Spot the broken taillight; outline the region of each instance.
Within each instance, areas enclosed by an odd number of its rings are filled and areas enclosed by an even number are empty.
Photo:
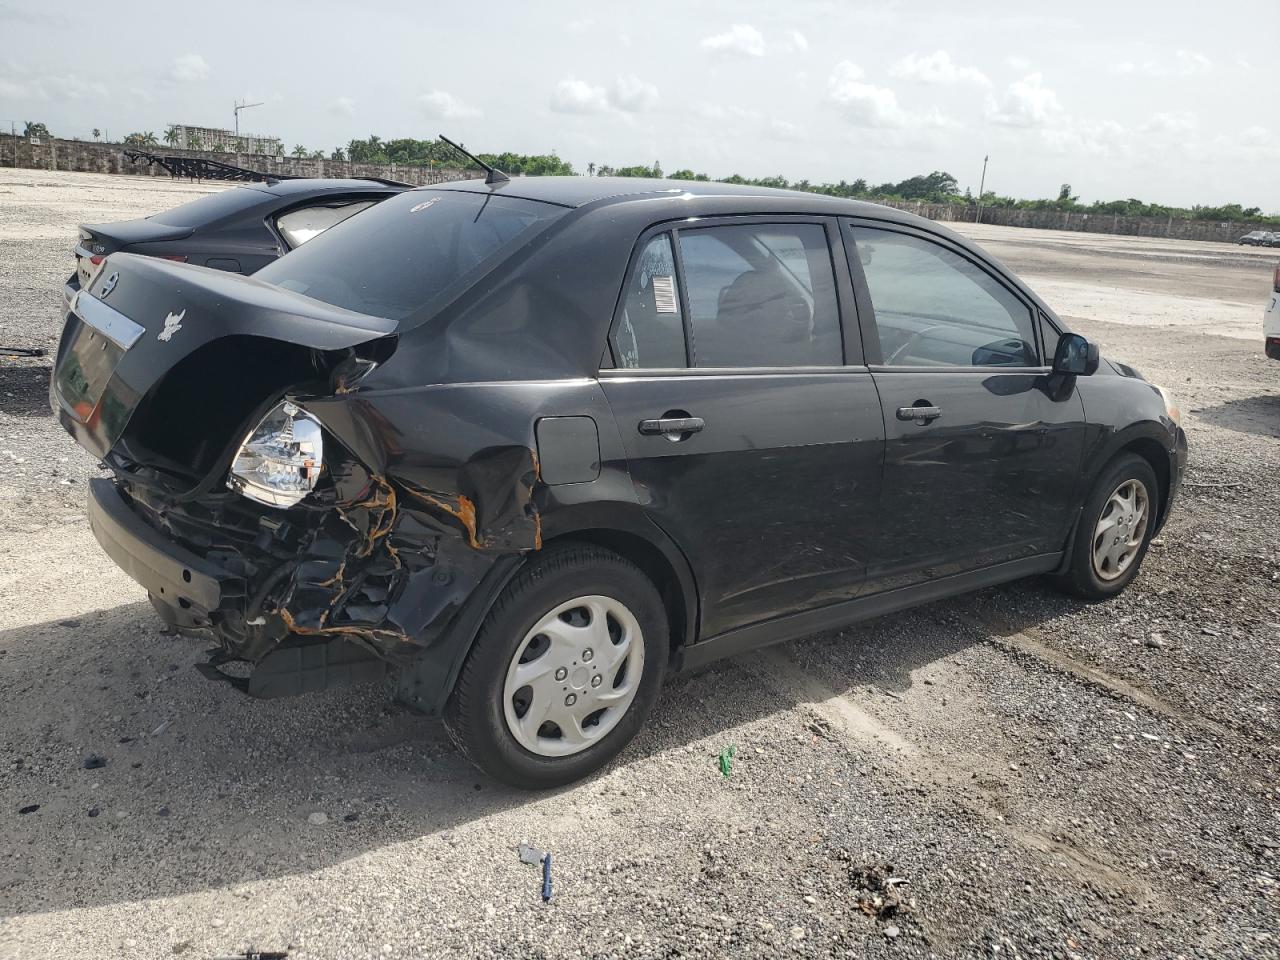
[[[227,481],[228,487],[250,499],[266,505],[286,508],[297,504],[314,489],[323,465],[323,436],[319,421],[292,402],[284,401],[270,411],[246,438],[235,455]]]

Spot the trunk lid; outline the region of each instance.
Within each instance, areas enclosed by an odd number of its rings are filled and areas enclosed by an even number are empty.
[[[108,256],[89,286],[71,298],[50,387],[51,406],[65,428],[93,455],[104,458],[125,432],[135,411],[166,377],[176,372],[199,388],[206,380],[208,403],[225,406],[228,394],[241,397],[248,411],[276,386],[258,374],[251,376],[255,351],[280,357],[289,347],[332,352],[388,336],[397,328],[394,321],[352,312],[249,278],[210,269],[119,252]],[[234,350],[220,349],[217,355],[239,357],[244,363],[222,361],[209,369],[196,361],[198,352],[234,337]],[[202,409],[165,412],[173,430],[200,430]]]

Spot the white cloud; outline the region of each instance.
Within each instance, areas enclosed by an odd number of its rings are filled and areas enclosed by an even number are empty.
[[[1027,58],[1015,55],[1011,55],[1005,58],[1005,63],[1014,70],[1024,73],[1031,69],[1031,63]]]
[[[1149,59],[1139,62],[1125,60],[1113,66],[1113,73],[1123,75],[1136,75],[1149,77],[1194,76],[1208,73],[1212,68],[1212,61],[1202,53],[1180,49],[1175,51],[1172,57],[1158,60]]]
[[[648,111],[655,106],[659,98],[659,92],[656,86],[634,75],[618,76],[612,87],[589,83],[571,76],[559,81],[551,100],[551,109],[557,112],[573,114],[600,114],[616,111],[622,113],[636,113]]]
[[[1170,112],[1158,112],[1152,115],[1149,120],[1140,126],[1139,130],[1146,133],[1179,135],[1191,133],[1198,128],[1198,121],[1194,114],[1184,111],[1172,111]]]
[[[586,32],[594,26],[594,20],[590,18],[582,18],[570,21],[567,25],[568,32],[575,34],[581,34]]]
[[[977,68],[955,64],[946,50],[938,50],[930,54],[923,55],[912,53],[899,60],[889,71],[892,76],[916,80],[926,83],[944,85],[954,85],[962,83],[972,83],[982,86],[990,86],[990,80]]]
[[[1059,123],[1040,129],[1041,138],[1048,147],[1058,152],[1096,156],[1114,156],[1127,154],[1129,149],[1127,130],[1114,121],[1086,122],[1067,118]]]
[[[805,35],[799,31],[794,29],[786,32],[786,47],[789,52],[804,53],[809,50],[809,43]]]
[[[934,111],[922,114],[908,112],[901,107],[893,90],[866,82],[861,68],[847,60],[837,64],[828,80],[828,99],[838,107],[847,120],[857,126],[869,128],[910,128],[947,126],[950,122]]]
[[[187,53],[174,58],[170,66],[169,78],[177,82],[185,82],[202,80],[208,78],[210,71],[210,67],[203,57],[197,53]]]
[[[756,27],[746,24],[735,24],[726,32],[706,37],[701,42],[701,46],[705,49],[717,52],[758,57],[763,56],[765,52],[765,42],[762,34]]]
[[[592,114],[606,112],[609,108],[608,95],[604,87],[589,84],[570,76],[560,81],[553,94],[551,102],[551,109],[557,112],[575,114]]]
[[[454,120],[476,118],[482,116],[482,111],[475,107],[461,101],[448,92],[437,90],[433,90],[418,97],[419,106],[427,116],[439,119]]]
[[[625,112],[642,112],[652,109],[658,101],[659,93],[656,86],[641,79],[635,75],[619,76],[608,96],[611,104],[616,108]]]
[[[0,100],[44,101],[55,100],[62,101],[109,97],[108,88],[100,81],[87,79],[75,74],[59,75],[30,75],[23,77],[12,75],[0,75]]]
[[[1043,86],[1043,76],[1038,73],[1033,73],[1009,85],[1003,95],[999,99],[987,96],[985,112],[988,120],[999,125],[1024,128],[1045,126],[1061,115],[1062,109],[1055,92]]]
[[[327,108],[330,113],[337,116],[350,118],[355,116],[355,100],[347,96],[342,96],[335,99],[329,103]]]
[[[793,142],[805,139],[805,130],[798,125],[785,120],[772,119],[765,131],[765,135],[772,140]]]
[[[703,119],[716,121],[731,120],[735,121],[746,120],[759,120],[763,115],[756,110],[739,106],[725,106],[704,101],[698,101],[693,104],[691,109],[694,114]]]

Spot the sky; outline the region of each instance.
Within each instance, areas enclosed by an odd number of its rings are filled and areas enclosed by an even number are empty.
[[[232,127],[235,99],[265,102],[241,114],[241,128],[327,152],[355,137],[451,137],[480,152],[557,153],[584,173],[588,163],[622,166],[660,161],[663,169],[829,181],[864,178],[874,184],[943,169],[976,193],[987,155],[986,189],[1021,197],[1056,196],[1063,182],[1085,201],[1134,197],[1174,205],[1237,203],[1280,214],[1280,3],[1275,0],[1163,0],[985,1],[981,4],[914,0],[649,3],[614,5],[603,2],[436,4],[361,7],[332,0],[166,4],[121,0],[101,7],[0,0],[0,123],[43,120],[55,135],[89,138],[95,126],[118,138],[131,130],[162,132],[168,123]]]

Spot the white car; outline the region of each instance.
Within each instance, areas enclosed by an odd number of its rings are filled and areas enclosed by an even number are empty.
[[[1263,314],[1263,329],[1265,341],[1265,352],[1268,357],[1275,360],[1280,360],[1280,266],[1276,266],[1273,278],[1273,289],[1269,303]]]

